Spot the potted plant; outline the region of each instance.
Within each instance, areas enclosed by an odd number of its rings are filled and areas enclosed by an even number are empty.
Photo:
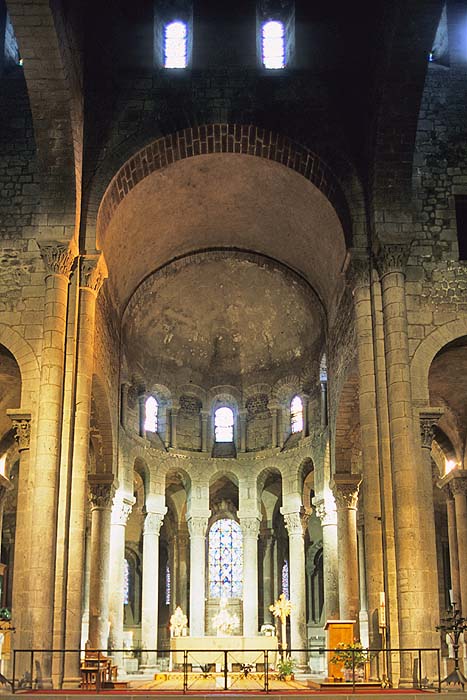
[[[368,652],[363,647],[360,641],[355,641],[351,644],[347,644],[342,642],[338,644],[330,661],[336,664],[342,664],[344,677],[345,681],[352,681],[353,670],[354,671],[356,680],[363,680],[364,674],[364,668],[365,664],[368,659]]]
[[[294,676],[293,672],[296,665],[295,661],[289,656],[284,656],[286,657],[281,658],[277,664],[278,679],[281,680],[288,681],[293,680]]]

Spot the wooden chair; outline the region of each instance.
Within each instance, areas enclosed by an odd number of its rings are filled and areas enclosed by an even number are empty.
[[[94,650],[86,649],[84,659],[81,663],[80,669],[81,673],[81,688],[86,689],[96,689],[97,685],[102,688],[106,683],[112,683],[117,681],[118,666],[112,664],[112,659]]]

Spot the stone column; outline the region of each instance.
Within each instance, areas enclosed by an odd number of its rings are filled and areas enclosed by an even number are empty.
[[[201,417],[201,452],[208,452],[208,427],[209,411],[202,410],[200,411]]]
[[[300,512],[286,512],[282,506],[281,510],[288,533],[289,543],[289,575],[290,597],[292,605],[292,611],[290,617],[291,654],[296,656],[300,665],[306,664],[306,655],[296,651],[307,648],[306,603],[305,559],[304,542],[304,528],[305,522]]]
[[[32,643],[31,635],[32,631],[28,604],[24,593],[29,589],[27,583],[29,568],[29,547],[31,532],[31,511],[29,505],[31,494],[30,484],[31,479],[29,459],[30,455],[30,440],[31,414],[18,410],[8,410],[7,412],[12,422],[19,453],[19,465],[15,539],[13,592],[12,590],[12,614],[16,629],[14,640],[16,648],[30,648]],[[20,658],[21,654],[17,659],[21,670],[26,668],[26,660]]]
[[[139,424],[140,436],[144,438],[146,437],[146,432],[144,427],[145,423],[145,415],[146,405],[145,407],[147,397],[145,392],[138,394]]]
[[[147,512],[145,517],[143,533],[143,560],[142,593],[142,621],[141,632],[142,648],[148,650],[145,666],[150,668],[156,666],[157,656],[155,652],[158,647],[158,621],[159,591],[159,536],[165,512]]]
[[[432,550],[420,524],[433,517],[433,513],[427,514],[424,499],[427,489],[425,485],[426,471],[420,457],[416,460],[413,421],[404,267],[409,248],[401,245],[390,245],[383,248],[378,259],[378,266],[381,277],[389,419],[393,484],[396,560],[399,601],[399,641],[401,648],[431,647],[435,645],[435,628],[439,620],[439,609],[437,587],[437,577],[432,574],[436,567],[436,552]],[[409,653],[401,654],[401,685],[411,685],[413,681],[413,660]]]
[[[460,595],[459,606],[464,617],[467,606],[467,470],[455,469],[445,476],[443,481],[448,484],[454,497],[455,505],[455,513],[457,536],[460,590]]]
[[[179,554],[178,559],[179,564],[178,571],[178,584],[177,588],[178,594],[176,605],[180,606],[185,614],[188,612],[188,592],[187,588],[188,576],[188,548],[189,538],[188,533],[179,530],[178,541]]]
[[[95,313],[97,296],[107,274],[105,262],[101,254],[81,256],[80,267],[75,398],[73,416],[73,440],[70,514],[68,530],[67,577],[65,615],[65,649],[79,649],[81,640],[82,602],[86,516],[85,502],[86,497],[89,445],[90,435],[89,431],[91,408],[92,380],[94,363]],[[79,669],[80,662],[79,655],[66,654],[64,661],[64,683],[79,681],[81,676]]]
[[[174,404],[171,409],[170,416],[170,433],[171,439],[170,444],[172,448],[177,449],[177,431],[178,415],[180,406]]]
[[[125,540],[126,525],[135,500],[132,496],[117,493],[114,499],[111,515],[110,554],[110,575],[109,620],[110,624],[109,637],[109,645],[110,649],[122,650],[123,646],[124,602],[123,596],[124,580]],[[113,662],[119,666],[119,671],[123,670],[123,658],[120,652],[113,652]]]
[[[240,409],[238,412],[239,417],[240,435],[240,452],[246,452],[247,445],[246,444],[246,429],[247,409]]]
[[[321,393],[321,427],[324,428],[328,425],[327,412],[327,381],[320,381]]]
[[[271,444],[272,448],[277,448],[279,443],[278,442],[279,431],[278,430],[278,424],[279,404],[270,402],[268,406],[271,415],[272,431]]]
[[[258,518],[254,517],[239,517],[243,535],[243,635],[247,637],[258,636],[258,538],[260,522]]]
[[[366,575],[366,568],[364,544],[364,531],[357,521],[357,533],[358,555],[359,585],[359,597],[360,601],[359,620],[360,639],[364,647],[368,647],[370,645],[369,638],[369,628],[368,609],[367,598]]]
[[[264,624],[274,624],[272,614],[268,607],[275,601],[274,592],[274,561],[273,557],[274,547],[274,537],[272,528],[268,528],[261,533],[263,556],[263,614]]]
[[[337,525],[339,572],[339,603],[340,615],[342,619],[355,620],[357,627],[359,620],[358,554],[357,543],[356,514],[359,485],[361,481],[360,475],[346,474],[335,474],[332,486],[337,508]],[[354,636],[359,637],[358,633]]]
[[[34,488],[31,501],[31,510],[34,515],[34,526],[31,530],[31,548],[29,566],[29,590],[27,594],[31,615],[32,643],[35,648],[51,649],[53,640],[53,612],[58,496],[58,479],[60,463],[60,448],[66,329],[69,278],[76,253],[67,243],[53,242],[40,242],[40,248],[46,269],[45,278],[45,299],[43,321],[43,339],[41,361],[40,387],[38,393],[38,409],[34,474]],[[37,673],[40,687],[51,687],[51,656],[47,654],[37,659]]]
[[[313,501],[316,511],[316,515],[320,519],[322,527],[323,551],[323,575],[325,610],[325,619],[329,620],[334,619],[339,619],[339,601],[338,572],[339,568],[337,554],[337,515],[334,504],[329,500],[314,497]]]
[[[114,485],[114,478],[112,474],[89,474],[89,497],[91,513],[91,556],[90,589],[89,638],[91,648],[105,650],[107,646],[109,629],[109,574],[111,508],[115,490]]]
[[[303,392],[299,395],[302,401],[303,413],[303,426],[302,437],[305,437],[309,435],[309,408],[310,396],[306,393]]]
[[[368,604],[370,612],[370,645],[379,647],[380,639],[377,616],[381,590],[385,590],[383,559],[382,511],[380,481],[380,462],[376,402],[375,364],[372,309],[370,283],[370,263],[368,259],[353,257],[346,273],[348,283],[352,291],[355,312],[359,381],[359,405],[362,453],[365,539],[365,557],[368,586]],[[348,600],[340,611],[341,616],[345,618],[343,610],[349,611]],[[339,507],[338,509],[338,537],[339,535]],[[350,608],[354,609],[355,597]],[[358,579],[355,583],[358,589]],[[356,595],[353,589],[352,596]]]
[[[190,611],[189,620],[190,636],[203,637],[205,633],[205,608],[206,586],[205,576],[206,570],[206,533],[208,521],[208,517],[190,515],[187,519],[188,527],[190,535]]]
[[[445,489],[446,495],[446,499],[448,530],[449,551],[452,594],[452,599],[459,607],[461,602],[460,587],[460,577],[457,534],[456,517],[455,504],[453,495],[451,490],[448,485]]]

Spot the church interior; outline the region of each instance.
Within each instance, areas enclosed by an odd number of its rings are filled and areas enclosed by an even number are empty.
[[[290,650],[301,673],[330,676],[323,650],[334,624],[352,621],[350,638],[373,650],[389,649],[386,671],[392,685],[407,687],[436,677],[436,653],[449,673],[451,650],[439,628],[449,608],[467,617],[467,9],[465,0],[391,0],[315,3],[304,0],[145,0],[104,2],[84,0],[0,0],[0,619],[5,622],[0,670],[11,678],[14,650],[37,650],[31,687],[72,688],[82,683],[82,651],[87,648],[112,656],[118,678],[169,671],[169,651],[191,644],[271,643]],[[282,629],[275,604],[281,595],[291,603]],[[16,654],[16,674],[28,676],[29,655]],[[185,615],[175,640],[173,616]],[[433,650],[419,666],[419,649]]]

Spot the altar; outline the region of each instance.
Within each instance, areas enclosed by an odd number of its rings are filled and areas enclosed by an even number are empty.
[[[171,663],[172,667],[176,665],[184,665],[184,651],[188,652],[187,657],[187,663],[196,667],[214,664],[224,666],[224,652],[228,651],[227,662],[230,671],[233,664],[257,666],[264,663],[265,658],[264,651],[268,651],[268,663],[273,665],[277,663],[278,645],[278,638],[274,636],[258,636],[249,637],[239,636],[229,636],[225,637],[211,636],[199,637],[179,636],[170,638]]]

